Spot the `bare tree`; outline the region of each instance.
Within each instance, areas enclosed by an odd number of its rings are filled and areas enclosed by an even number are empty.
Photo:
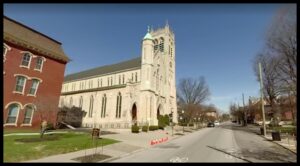
[[[265,98],[270,105],[272,109],[273,113],[273,117],[275,124],[279,123],[280,114],[280,110],[278,109],[276,99],[277,99],[282,87],[282,82],[281,80],[278,72],[276,72],[280,62],[278,57],[273,57],[267,52],[263,53],[265,54],[258,54],[256,57],[254,64],[254,70],[258,80],[258,82],[260,77],[259,75],[258,66],[258,62],[260,62],[262,67],[262,80],[264,88],[264,94]]]
[[[178,95],[177,95],[180,102],[180,103],[187,104],[194,104],[196,105],[201,104],[209,98],[210,94],[208,86],[206,84],[204,77],[199,77],[198,79],[188,78],[184,78],[179,81]]]
[[[52,123],[54,125],[56,120],[58,109],[58,100],[56,96],[39,96],[33,103],[36,107],[37,113],[39,117],[40,122],[41,124],[44,120],[47,121],[48,124]],[[41,127],[41,138],[44,134]]]
[[[296,5],[289,4],[281,8],[275,17],[273,22],[267,34],[266,45],[268,49],[272,54],[274,56],[278,56],[280,59],[280,64],[277,69],[277,71],[280,75],[282,80],[286,83],[286,91],[292,91],[296,95],[297,68],[297,36],[296,32],[297,26],[296,9]]]
[[[188,123],[192,122],[194,118],[198,118],[201,114],[203,101],[204,103],[208,98],[210,94],[208,87],[206,84],[204,77],[199,77],[198,79],[190,78],[184,78],[179,81],[179,84],[177,94],[178,103],[182,109],[186,110],[185,111],[184,115]]]
[[[296,10],[296,5],[286,5],[281,8],[275,17],[266,35],[266,40],[265,47],[262,54],[256,56],[254,64],[255,68],[254,69],[256,75],[258,79],[259,78],[257,66],[258,62],[261,62],[262,66],[264,93],[268,102],[271,106],[273,113],[273,117],[275,121],[275,126],[277,124],[280,116],[280,112],[277,100],[279,96],[284,95],[289,95],[293,94],[296,98],[297,64],[297,44],[296,31],[297,27]]]

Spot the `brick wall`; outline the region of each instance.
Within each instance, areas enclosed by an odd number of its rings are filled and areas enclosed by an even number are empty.
[[[4,90],[3,117],[4,123],[6,122],[8,113],[8,109],[4,108],[11,102],[15,101],[21,103],[23,106],[27,104],[34,103],[32,104],[41,103],[38,105],[48,105],[50,104],[53,111],[50,116],[49,120],[55,123],[56,117],[55,113],[58,109],[58,105],[61,88],[64,77],[64,74],[66,62],[58,61],[54,59],[50,58],[31,50],[27,50],[20,47],[7,42],[4,42],[12,49],[6,53],[6,59],[3,63],[4,67],[3,70],[5,73],[3,74],[4,82]],[[22,74],[31,77],[35,77],[41,79],[42,81],[39,85],[37,90],[36,97],[32,96],[27,96],[28,93],[32,84],[32,80],[27,80],[25,86],[24,94],[13,93],[16,85],[16,78],[13,74]],[[42,72],[34,70],[37,58],[31,58],[30,69],[26,68],[20,67],[23,55],[22,51],[29,51],[35,55],[42,56],[46,58],[46,60],[43,64]],[[40,106],[34,113],[32,121],[32,127],[40,126],[40,118],[39,113],[43,112]],[[24,109],[20,109],[17,121],[17,127],[20,127],[23,121],[24,115]]]

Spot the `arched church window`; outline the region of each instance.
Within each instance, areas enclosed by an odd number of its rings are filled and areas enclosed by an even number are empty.
[[[116,113],[116,118],[120,118],[121,116],[121,112],[122,98],[121,94],[119,91],[117,98]]]
[[[106,104],[107,100],[106,95],[105,93],[102,98],[102,105],[101,114],[101,118],[105,117],[106,109]]]
[[[89,117],[92,117],[93,111],[93,107],[94,99],[92,95],[90,98],[90,102],[89,113]]]
[[[161,36],[160,40],[159,47],[160,52],[164,52],[164,40]]]

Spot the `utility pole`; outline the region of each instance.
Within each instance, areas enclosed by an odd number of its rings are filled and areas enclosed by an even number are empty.
[[[244,126],[247,126],[247,115],[245,107],[244,98],[244,94],[242,94],[243,99],[243,103],[244,117]]]
[[[259,61],[259,69],[260,81],[261,99],[262,112],[263,118],[263,127],[264,135],[266,138],[266,132],[265,117],[264,107],[263,96],[263,88],[262,77],[261,68],[261,64]]]
[[[252,114],[251,110],[252,112],[251,107],[251,103],[252,105],[251,100],[251,96],[249,96],[248,103],[248,110],[249,108],[248,113],[250,113],[250,117],[251,121],[250,123],[253,123]]]

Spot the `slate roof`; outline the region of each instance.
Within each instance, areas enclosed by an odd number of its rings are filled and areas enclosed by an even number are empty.
[[[12,19],[5,16],[3,18],[3,40],[26,48],[37,52],[49,57],[66,62],[71,61],[68,57],[64,52],[62,48],[61,43],[35,30]]]
[[[64,77],[64,82],[68,82],[80,79],[96,76],[101,75],[118,72],[120,71],[132,69],[137,68],[141,68],[141,57],[138,57],[136,58],[118,63],[110,65],[103,66],[91,69],[76,73],[68,75]]]

